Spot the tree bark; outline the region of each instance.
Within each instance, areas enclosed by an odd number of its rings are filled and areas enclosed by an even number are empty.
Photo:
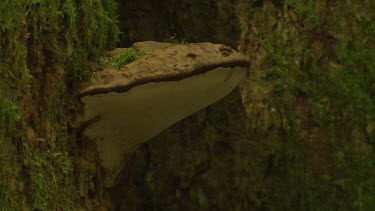
[[[374,67],[374,54],[370,52],[374,45],[374,32],[371,26],[372,15],[370,2],[307,1],[222,1],[215,2],[212,10],[218,10],[219,5],[232,4],[235,10],[226,10],[230,24],[242,30],[237,41],[239,49],[251,57],[252,65],[248,77],[240,88],[218,103],[180,122],[143,146],[135,153],[119,186],[109,191],[117,210],[251,210],[321,210],[354,209],[373,210],[375,196],[374,107]],[[176,22],[187,41],[206,41],[200,30],[190,30],[188,23]],[[176,9],[177,20],[186,15],[196,24],[196,29],[212,26],[211,19],[203,20],[191,13]],[[218,29],[210,32],[223,35],[222,43],[233,37]],[[210,2],[203,1],[198,5],[202,7]],[[226,27],[226,21],[217,24]],[[229,14],[236,11],[235,19]]]
[[[375,210],[375,164],[374,95],[375,91],[374,18],[374,5],[369,1],[286,0],[282,1],[263,0],[251,1],[240,0],[198,1],[142,1],[143,9],[138,1],[123,1],[120,6],[120,28],[124,31],[123,46],[146,39],[165,40],[195,42],[218,42],[235,47],[251,58],[252,65],[247,78],[241,86],[224,99],[175,125],[136,151],[123,174],[120,184],[112,189],[103,189],[101,172],[98,166],[95,145],[80,134],[82,106],[75,96],[96,68],[95,62],[105,50],[112,48],[117,38],[116,9],[113,0],[39,1],[14,0],[1,2],[0,8],[0,210],[69,210],[81,208],[92,210],[104,209],[125,210]]]

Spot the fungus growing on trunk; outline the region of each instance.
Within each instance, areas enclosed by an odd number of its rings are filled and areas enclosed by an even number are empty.
[[[250,65],[249,60],[229,47],[217,44],[205,43],[199,43],[184,45],[164,45],[160,44],[161,48],[155,48],[157,43],[148,41],[142,44],[149,43],[152,49],[148,49],[147,45],[135,44],[137,50],[148,51],[147,55],[119,69],[107,68],[97,73],[90,86],[83,90],[80,94],[81,101],[85,104],[85,121],[96,120],[86,128],[84,132],[87,136],[96,141],[98,153],[101,159],[100,163],[106,174],[105,186],[110,187],[114,185],[128,155],[135,150],[138,146],[154,137],[164,130],[188,116],[218,101],[234,89],[244,78]]]

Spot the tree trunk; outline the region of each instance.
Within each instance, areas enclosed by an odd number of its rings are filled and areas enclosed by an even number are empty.
[[[353,1],[340,2],[330,1],[239,1],[235,2],[222,0],[214,2],[204,1],[191,7],[212,5],[204,10],[208,14],[217,14],[221,11],[227,12],[226,17],[230,17],[231,27],[242,30],[237,41],[239,49],[251,58],[252,66],[247,79],[240,88],[218,103],[180,122],[143,146],[134,155],[120,185],[109,192],[117,210],[251,210],[369,210],[374,209],[375,195],[374,108],[374,54],[371,50],[374,46],[373,13],[369,2],[357,3]],[[206,41],[207,37],[200,29],[211,29],[209,37],[222,43],[235,37],[215,26],[228,26],[222,19],[203,19],[198,10],[178,10],[181,6],[174,9],[178,17],[173,19],[186,40],[195,42]],[[138,9],[128,8],[136,20]],[[233,5],[225,10],[220,10],[220,5]],[[160,29],[147,27],[148,32]],[[182,20],[186,16],[190,18],[189,23]],[[154,13],[160,12],[160,8],[153,8]],[[220,34],[223,38],[216,40],[216,34]],[[135,40],[146,39],[139,35]],[[173,2],[164,1],[167,6]],[[196,30],[190,28],[192,22]],[[179,5],[185,5],[183,0]],[[127,19],[126,13],[122,18]]]
[[[96,61],[104,51],[113,47],[117,39],[116,10],[113,0],[93,0],[37,1],[16,0],[1,2],[0,7],[0,210],[69,210],[81,208],[92,210],[104,209],[125,210],[375,210],[375,141],[374,118],[375,104],[374,5],[369,1],[286,0],[282,1],[265,0],[247,1],[243,0],[193,1],[120,1],[120,28],[124,33],[120,44],[127,47],[134,42],[145,40],[201,42],[217,42],[236,47],[251,58],[252,65],[247,78],[241,86],[219,102],[189,117],[165,131],[135,152],[123,173],[121,181],[115,188],[103,190],[101,172],[98,166],[95,145],[80,134],[82,107],[76,96],[85,82],[97,68]]]
[[[88,201],[98,201],[94,186],[86,183],[88,171],[85,161],[81,156],[82,139],[77,139],[79,120],[78,115],[82,107],[75,94],[79,91],[81,82],[89,78],[92,73],[90,62],[96,61],[105,49],[113,47],[117,39],[118,30],[116,24],[116,8],[112,0],[99,0],[87,1],[81,0],[45,1],[13,0],[11,1],[2,1],[0,5],[0,210],[70,210],[85,206],[83,202]]]

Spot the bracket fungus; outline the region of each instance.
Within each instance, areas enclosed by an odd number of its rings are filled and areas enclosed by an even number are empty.
[[[120,70],[108,67],[98,72],[89,86],[78,95],[84,104],[85,116],[85,121],[95,120],[85,129],[84,134],[96,141],[98,153],[100,158],[100,165],[104,168],[106,176],[105,187],[112,187],[126,162],[127,155],[134,151],[138,146],[154,137],[167,128],[188,116],[216,102],[231,92],[244,78],[250,65],[249,60],[229,47],[220,44],[202,43],[197,43],[185,45],[173,45],[148,41],[134,44],[133,48],[139,51],[148,51],[147,55],[129,64],[123,66]]]

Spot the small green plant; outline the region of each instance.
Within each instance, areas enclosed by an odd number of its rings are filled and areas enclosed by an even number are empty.
[[[172,44],[176,44],[174,45],[181,44],[186,45],[189,43],[184,39],[186,38],[179,38],[179,36],[175,33],[174,35],[169,38],[168,42]]]
[[[125,49],[110,59],[110,65],[118,69],[122,68],[123,66],[132,62],[142,57],[147,54],[144,52],[139,52],[131,48],[127,48]]]

